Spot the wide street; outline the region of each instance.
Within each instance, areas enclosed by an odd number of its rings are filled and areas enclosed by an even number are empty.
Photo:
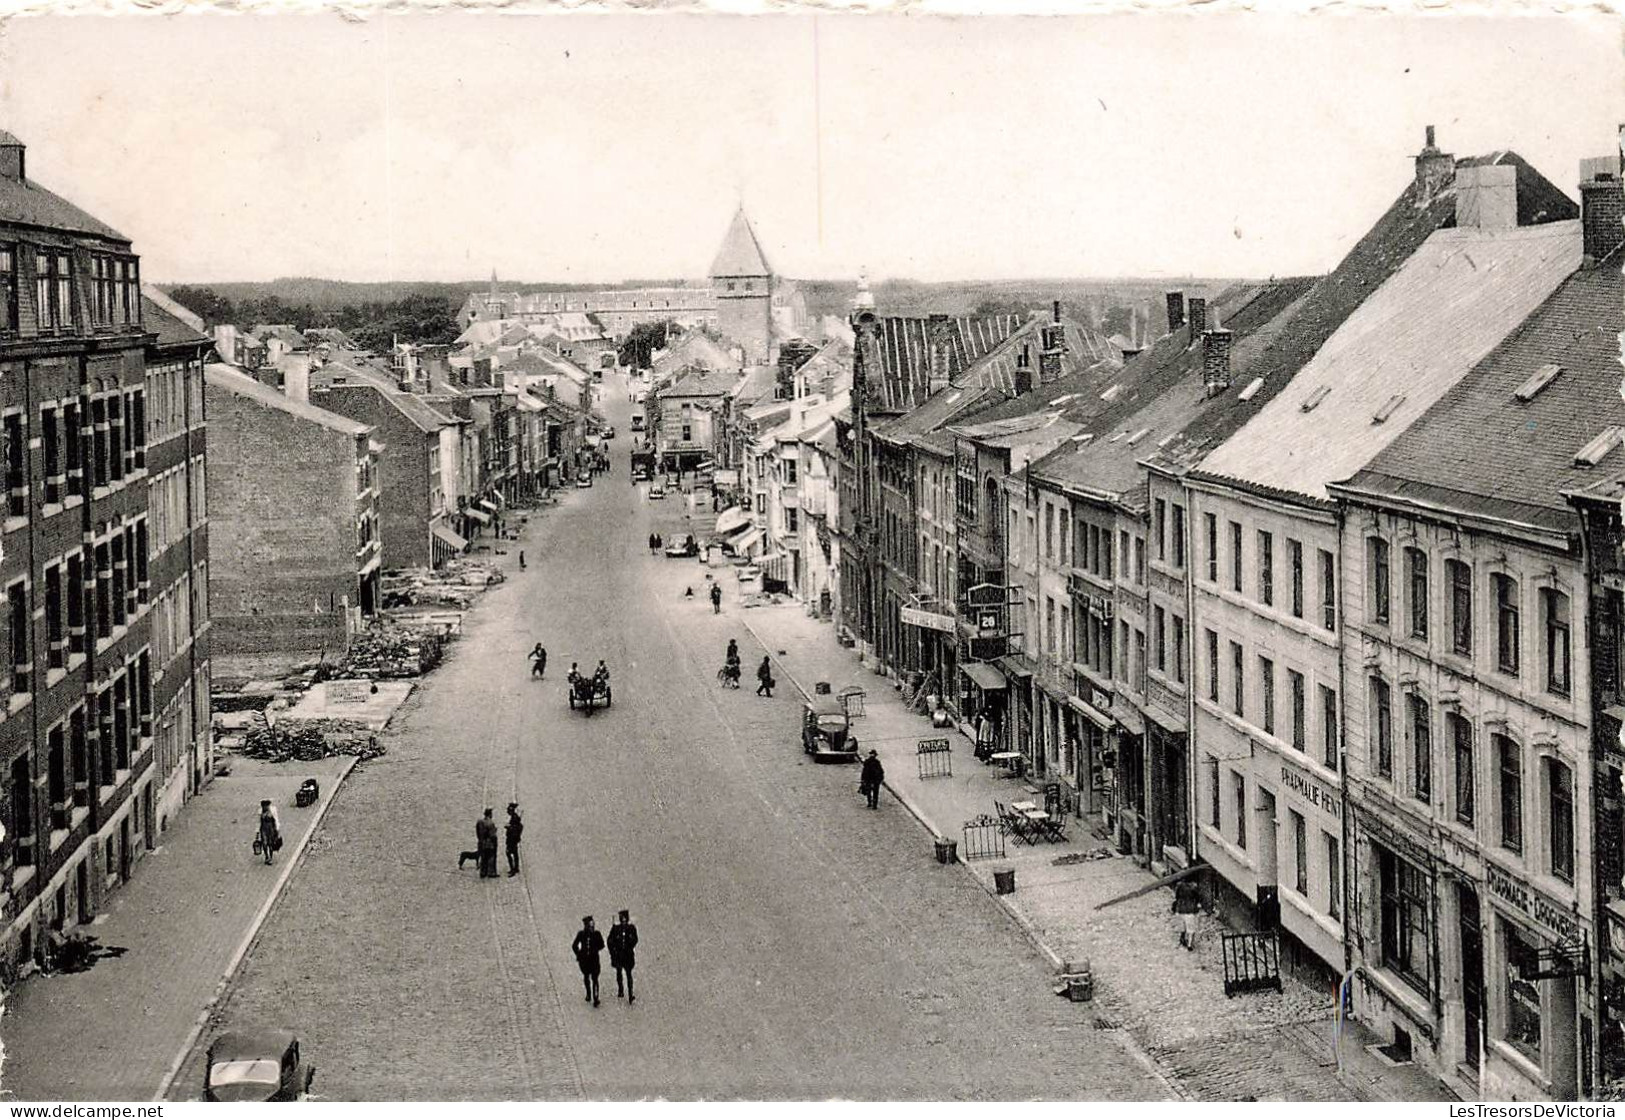
[[[592,1097],[1145,1098],[1160,1095],[1151,1080],[1076,1006],[1051,994],[1049,968],[1006,915],[960,868],[936,865],[922,829],[894,800],[869,813],[855,791],[856,769],[806,763],[798,742],[799,698],[784,680],[772,701],[753,696],[751,674],[762,653],[741,624],[733,577],[722,565],[723,614],[712,615],[700,564],[650,556],[644,544],[651,529],[681,536],[683,498],[652,502],[627,482],[628,404],[619,378],[607,388],[604,410],[616,427],[611,473],[531,521],[526,570],[484,596],[448,659],[395,718],[386,756],[360,766],[342,790],[219,1011],[220,1025],[283,1024],[299,1030],[321,1099]],[[606,957],[603,1007],[587,1005],[568,944],[586,913],[605,931],[619,908],[629,907],[639,928],[637,1005],[617,1000]],[[456,866],[481,808],[517,800],[525,812],[522,876],[491,881]],[[602,657],[613,669],[614,706],[588,716],[567,707],[563,678],[573,660],[588,669]],[[740,639],[748,683],[736,692],[713,683],[728,637]],[[539,639],[550,651],[547,680],[529,681],[524,653]],[[195,1052],[174,1089],[186,1097],[201,1083]]]

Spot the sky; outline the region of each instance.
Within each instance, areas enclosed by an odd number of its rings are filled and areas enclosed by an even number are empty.
[[[1625,64],[1618,25],[1587,17],[1324,16],[1175,13],[1060,17],[421,15],[18,17],[0,27],[0,126],[27,142],[29,175],[133,238],[148,280],[197,283],[307,275],[349,280],[513,280],[582,283],[704,275],[735,208],[743,204],[777,273],[802,278],[906,277],[921,280],[1135,276],[1269,276],[1327,271],[1404,187],[1428,123],[1458,156],[1512,147],[1573,197],[1580,158],[1609,153],[1625,108]]]

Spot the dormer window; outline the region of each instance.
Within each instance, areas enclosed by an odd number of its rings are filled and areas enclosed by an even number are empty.
[[[7,244],[0,244],[0,329],[15,332],[19,326],[18,315],[16,256],[15,246]]]

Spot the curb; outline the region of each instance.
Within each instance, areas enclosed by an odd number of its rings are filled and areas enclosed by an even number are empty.
[[[164,1101],[175,1080],[195,1047],[205,1027],[292,875],[303,859],[310,844],[344,782],[359,762],[359,758],[351,756],[348,763],[333,782],[330,792],[321,801],[317,812],[299,845],[284,865],[270,894],[256,913],[245,935],[234,952],[213,994],[203,1005],[181,1049],[167,1070],[152,1100],[156,1102]]]
[[[1055,971],[1059,972],[1066,961],[1044,938],[1031,919],[1017,910],[1006,896],[998,894],[993,883],[969,864],[956,859],[956,864],[994,900]],[[1126,1055],[1155,1082],[1163,1086],[1169,1100],[1189,1101],[1195,1099],[1127,1030],[1101,1031],[1112,1036]],[[934,837],[946,836],[910,798],[889,780],[883,779],[882,784],[922,827]],[[785,665],[746,618],[742,624],[806,701],[813,696]]]

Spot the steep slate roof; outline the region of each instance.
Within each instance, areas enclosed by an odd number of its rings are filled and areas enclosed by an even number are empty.
[[[736,212],[709,271],[710,277],[769,277],[772,272],[742,206]]]
[[[359,436],[370,433],[372,428],[305,402],[295,400],[224,363],[210,363],[205,366],[205,377],[208,384],[254,400],[261,405],[346,435]]]
[[[869,410],[880,413],[902,413],[917,407],[928,397],[930,379],[933,319],[917,317],[880,317],[874,354],[866,356],[865,377]],[[1021,328],[1024,320],[1017,314],[945,317],[939,319],[943,352],[943,375],[951,381]]]
[[[651,363],[652,380],[657,382],[674,372],[691,365],[702,365],[709,368],[733,370],[739,364],[726,348],[702,331],[692,330],[681,335],[673,345]]]
[[[658,396],[662,399],[684,396],[695,397],[723,397],[733,388],[738,375],[730,370],[694,369],[681,376],[669,387],[659,391]]]
[[[1455,224],[1455,191],[1453,181],[1428,197],[1414,177],[1394,202],[1331,273],[1321,279],[1308,294],[1301,308],[1248,369],[1247,378],[1263,377],[1263,385],[1248,401],[1240,401],[1238,392],[1227,392],[1214,399],[1217,407],[1205,411],[1202,417],[1147,459],[1150,465],[1176,472],[1188,470],[1266,406],[1348,318],[1437,230]],[[1504,164],[1516,169],[1517,219],[1521,226],[1578,217],[1576,204],[1513,152],[1458,159],[1455,168]],[[1241,380],[1235,386],[1243,389],[1248,381]]]
[[[19,181],[0,176],[0,220],[9,223],[87,234],[128,245],[130,239],[61,197],[28,179]]]
[[[1115,383],[1120,386],[1108,403],[1097,393],[1073,405],[1074,414],[1088,414],[1075,438],[1028,467],[1031,480],[1102,498],[1136,509],[1144,505],[1142,460],[1156,443],[1190,424],[1221,399],[1205,397],[1203,379],[1203,348],[1187,326],[1162,338],[1126,364]],[[1229,288],[1208,304],[1210,318],[1219,318],[1232,335],[1232,370],[1241,369],[1293,313],[1315,280],[1300,278]]]
[[[146,331],[157,335],[157,345],[161,347],[177,345],[191,345],[212,343],[210,336],[201,333],[172,313],[164,306],[143,293],[142,300],[142,319]]]
[[[1332,334],[1286,388],[1201,463],[1199,474],[1327,501],[1327,483],[1348,478],[1394,440],[1535,309],[1579,265],[1581,248],[1579,222],[1565,222],[1497,231],[1457,227],[1436,232]]]
[[[1618,255],[1598,267],[1575,272],[1524,322],[1405,432],[1337,491],[1368,494],[1473,515],[1489,516],[1563,533],[1578,532],[1578,518],[1562,491],[1594,488],[1600,476],[1625,470],[1625,451],[1612,446],[1596,466],[1576,465],[1576,452],[1612,426],[1625,426],[1625,402],[1621,402],[1619,336],[1625,328],[1625,284]],[[1556,364],[1562,371],[1526,402],[1515,397],[1518,390],[1547,364]]]
[[[1042,327],[1052,321],[1049,317],[1040,315],[1033,318],[978,360],[965,373],[953,379],[957,385],[972,379],[998,387],[1006,396],[1015,396],[1015,373],[1023,345],[1028,345],[1036,379]],[[1082,323],[1063,315],[1061,320],[1067,348],[1062,360],[1062,375],[1102,365],[1117,366],[1122,362],[1122,350]]]
[[[895,444],[918,444],[922,438],[933,433],[955,420],[971,416],[989,404],[1003,399],[996,388],[989,385],[970,384],[965,386],[954,385],[933,395],[917,408],[893,420],[878,422],[870,431],[876,439]],[[951,450],[952,438],[944,436]]]

